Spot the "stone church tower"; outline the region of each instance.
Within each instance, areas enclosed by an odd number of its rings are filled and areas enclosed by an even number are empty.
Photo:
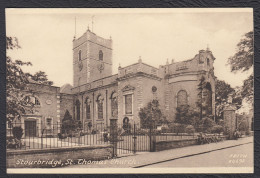
[[[88,29],[82,36],[77,39],[73,39],[73,74],[74,72],[73,81],[73,87],[77,87],[94,81],[112,75],[112,39],[105,39],[96,35],[96,34],[92,32]]]

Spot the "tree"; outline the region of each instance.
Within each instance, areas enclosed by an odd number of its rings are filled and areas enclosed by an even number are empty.
[[[253,65],[253,57],[254,53],[253,44],[253,31],[251,31],[245,34],[237,45],[237,50],[235,54],[228,59],[228,66],[229,64],[231,68],[231,72],[233,72],[242,71],[240,72],[248,71]],[[242,87],[241,96],[246,99],[249,103],[253,104],[253,74],[251,74],[244,82]]]
[[[241,93],[241,97],[246,99],[250,104],[253,104],[253,94],[254,96],[253,91],[254,93],[253,88],[253,79],[254,79],[252,74],[245,80],[244,80]]]
[[[53,85],[53,82],[48,80],[47,75],[46,76],[45,72],[41,71],[40,71],[36,72],[36,73],[32,75],[28,73],[27,74],[30,79],[37,83],[42,84],[49,85]]]
[[[66,133],[67,134],[71,134],[72,131],[75,130],[76,126],[75,121],[73,120],[71,115],[70,114],[68,110],[66,110],[64,117],[62,121],[61,132],[62,134]]]
[[[7,121],[11,121],[15,118],[20,118],[22,114],[32,111],[33,107],[34,107],[34,103],[30,102],[25,103],[24,99],[23,101],[24,91],[28,89],[27,88],[30,79],[34,80],[35,82],[42,83],[47,83],[52,84],[52,82],[47,80],[47,75],[43,72],[40,71],[33,75],[24,72],[22,69],[23,66],[32,66],[31,62],[24,62],[20,60],[14,60],[9,56],[7,56],[6,59],[6,109]],[[21,47],[19,46],[18,39],[14,37],[6,37],[6,50],[20,49]],[[24,107],[25,105],[26,103],[26,107]]]
[[[229,96],[233,97],[232,98],[232,104],[234,104],[238,110],[242,105],[242,101],[241,90],[238,88],[235,89],[230,86],[229,84],[224,81],[216,79],[216,94],[215,98],[216,112],[216,120],[217,122],[221,119],[223,118],[223,114],[224,108],[228,101],[227,101]]]
[[[150,128],[150,129],[156,126],[157,125],[161,124],[166,122],[166,118],[165,117],[161,111],[159,107],[159,101],[157,100],[152,100],[152,101],[148,103],[146,107],[140,109],[139,113],[139,117],[141,121],[141,124],[142,128]]]
[[[246,71],[250,69],[253,65],[253,57],[254,53],[253,46],[253,31],[251,31],[245,34],[237,45],[237,50],[235,54],[233,56],[229,57],[228,62],[231,68],[231,72],[242,71]]]
[[[184,106],[177,107],[176,110],[175,124],[176,123],[188,125],[192,125],[196,127],[197,121],[198,123],[198,119],[200,114],[196,111],[197,110],[193,108],[188,105],[182,105]]]
[[[223,116],[223,112],[225,104],[227,104],[227,102],[228,96],[236,92],[235,91],[229,84],[228,85],[225,81],[219,80],[217,78],[215,88],[216,93],[215,94],[215,98],[216,116],[216,121],[221,120]]]
[[[198,90],[198,96],[197,105],[200,110],[200,119],[202,119],[204,115],[203,112],[206,108],[205,108],[203,100],[203,91],[206,85],[206,81],[204,76],[202,75],[199,82],[197,90]]]
[[[23,99],[22,101],[21,98],[23,96],[22,92],[25,88],[28,83],[28,77],[26,73],[25,74],[21,68],[21,67],[25,65],[29,66],[32,63],[28,62],[23,62],[19,60],[12,61],[11,57],[7,56],[6,61],[6,109],[7,121],[13,120],[13,119],[17,117],[20,118],[22,114],[24,114],[26,110],[24,107]],[[20,48],[17,38],[10,37],[6,37],[6,48],[7,50],[11,50]]]

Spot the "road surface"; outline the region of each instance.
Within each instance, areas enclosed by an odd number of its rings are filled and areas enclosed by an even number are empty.
[[[202,154],[177,159],[158,163],[154,163],[150,165],[144,166],[144,168],[151,168],[166,167],[164,168],[171,167],[253,167],[253,143],[249,143],[242,145],[233,147]]]

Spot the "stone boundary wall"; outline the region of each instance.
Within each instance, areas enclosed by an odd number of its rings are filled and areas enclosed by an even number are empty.
[[[155,146],[155,151],[161,151],[171,149],[179,148],[188,146],[195,145],[197,144],[197,140],[196,138],[192,138],[192,139],[179,140],[165,141],[157,141],[155,144],[154,142]]]
[[[57,148],[45,149],[23,150],[8,150],[6,156],[6,163],[7,168],[43,168],[62,167],[70,165],[83,164],[98,164],[103,162],[100,160],[108,159],[112,158],[113,146],[111,145],[99,145],[97,146],[87,146],[69,147]]]

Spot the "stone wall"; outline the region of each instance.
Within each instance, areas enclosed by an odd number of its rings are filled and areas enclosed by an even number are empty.
[[[85,163],[107,159],[111,158],[113,149],[111,145],[101,145],[97,146],[88,146],[64,148],[41,149],[33,150],[21,150],[7,151],[7,158],[6,156],[7,164],[7,168],[41,168],[60,167],[67,166],[71,164],[79,164],[85,162]]]
[[[197,143],[197,139],[193,138],[195,139],[176,140],[170,141],[157,141],[155,144],[154,142],[155,146],[155,151],[161,151],[171,149],[179,148],[189,146],[198,144]]]

